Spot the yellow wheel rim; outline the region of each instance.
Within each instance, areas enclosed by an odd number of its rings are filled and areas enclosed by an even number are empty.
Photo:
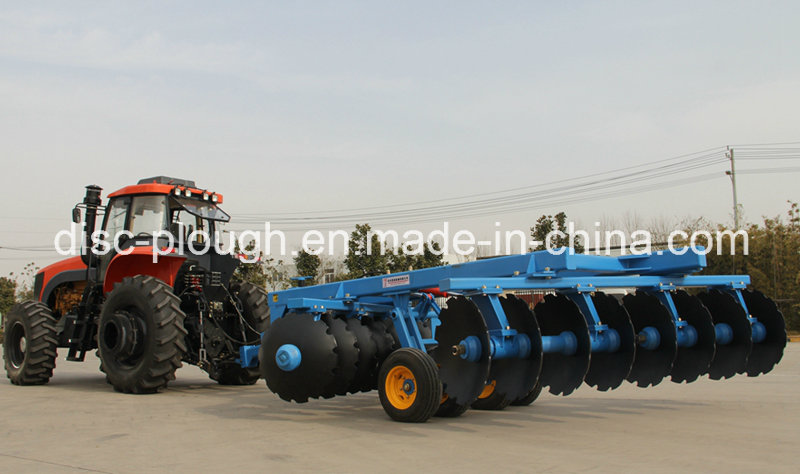
[[[411,370],[404,366],[398,365],[390,370],[385,380],[385,392],[388,400],[393,407],[400,410],[404,410],[410,408],[413,404],[416,398],[417,389],[416,384],[416,380]]]
[[[496,385],[496,381],[494,379],[491,383],[486,385],[481,393],[478,398],[483,399],[487,398],[493,394],[495,390]]]

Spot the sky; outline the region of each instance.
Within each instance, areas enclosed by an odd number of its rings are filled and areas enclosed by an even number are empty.
[[[0,247],[51,246],[54,233],[68,225],[71,208],[82,198],[84,185],[97,184],[109,192],[148,176],[165,175],[187,178],[225,195],[225,209],[233,216],[335,211],[489,193],[586,176],[726,145],[800,142],[797,112],[800,108],[800,5],[793,2],[200,2],[0,2],[0,153],[4,170],[0,178],[5,205],[0,214]],[[706,170],[720,173],[718,179],[603,199],[458,220],[457,224],[478,234],[491,232],[497,220],[505,227],[527,229],[540,214],[562,211],[585,225],[634,213],[643,219],[701,217],[720,223],[732,220],[731,187],[723,164]],[[800,201],[796,172],[763,175],[743,174],[738,179],[739,200],[748,220],[785,213],[787,200]],[[58,259],[52,252],[24,252],[0,249],[0,274],[18,271],[31,260],[41,267]],[[737,169],[796,164],[792,163],[741,162]],[[425,222],[423,230],[442,225]]]

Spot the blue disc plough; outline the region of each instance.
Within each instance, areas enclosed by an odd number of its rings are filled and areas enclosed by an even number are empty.
[[[748,275],[695,275],[706,266],[705,255],[689,251],[612,257],[543,251],[347,281],[291,289],[270,293],[271,327],[263,334],[261,346],[243,346],[239,354],[242,367],[259,365],[269,388],[283,399],[299,402],[377,389],[386,414],[397,421],[422,422],[433,416],[458,416],[469,408],[496,409],[532,403],[544,387],[554,394],[568,395],[584,383],[603,391],[619,387],[625,380],[645,388],[668,378],[675,383],[692,382],[706,374],[714,380],[741,374],[755,376],[768,372],[780,361],[787,340],[784,321],[775,303],[758,291],[747,290]],[[535,305],[519,296],[524,293],[543,295]]]

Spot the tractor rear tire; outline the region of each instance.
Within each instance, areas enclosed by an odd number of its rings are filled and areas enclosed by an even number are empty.
[[[260,344],[261,334],[269,328],[270,322],[270,313],[266,291],[260,287],[248,282],[243,282],[232,288],[232,293],[238,297],[242,305],[241,310],[245,323],[247,339],[256,337],[257,341],[253,344]],[[218,366],[208,377],[222,385],[254,385],[261,376],[259,367],[244,368],[235,363],[225,363]]]
[[[5,367],[8,379],[15,385],[39,385],[46,384],[52,376],[55,365],[57,341],[56,321],[48,307],[40,302],[32,301],[26,301],[14,305],[5,317],[3,350]]]
[[[140,394],[155,393],[167,386],[168,382],[175,379],[175,372],[181,365],[181,359],[186,350],[185,339],[186,331],[183,325],[185,315],[180,308],[180,300],[165,283],[151,276],[139,275],[124,278],[122,282],[117,283],[105,302],[98,324],[98,353],[101,360],[100,369],[106,373],[108,382],[119,392]]]
[[[238,283],[238,288],[234,287],[232,292],[238,297],[242,305],[242,314],[246,323],[248,339],[255,337],[260,340],[261,334],[269,328],[270,322],[270,312],[267,292],[262,288],[254,284],[247,282]]]

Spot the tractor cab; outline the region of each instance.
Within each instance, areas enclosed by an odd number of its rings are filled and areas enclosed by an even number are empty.
[[[228,222],[231,217],[217,206],[222,200],[222,195],[197,188],[194,181],[159,176],[140,180],[137,185],[129,186],[110,194],[103,227],[109,239],[151,238],[155,236],[167,237],[167,231],[179,247],[185,244],[213,244],[220,224]]]
[[[98,187],[87,187],[87,196],[74,212],[74,217],[80,218],[80,209],[86,209],[85,219],[87,232],[82,258],[85,265],[95,273],[97,281],[102,284],[104,293],[111,291],[114,285],[133,272],[152,275],[178,290],[182,289],[184,276],[188,271],[213,274],[216,281],[228,282],[238,263],[235,258],[219,253],[216,240],[222,225],[231,219],[218,205],[223,200],[220,194],[196,187],[194,181],[162,176],[140,179],[136,185],[128,186],[109,194],[106,207],[100,205]],[[89,236],[95,228],[95,219],[104,211],[103,221],[98,230],[102,230],[100,241],[92,241]]]

